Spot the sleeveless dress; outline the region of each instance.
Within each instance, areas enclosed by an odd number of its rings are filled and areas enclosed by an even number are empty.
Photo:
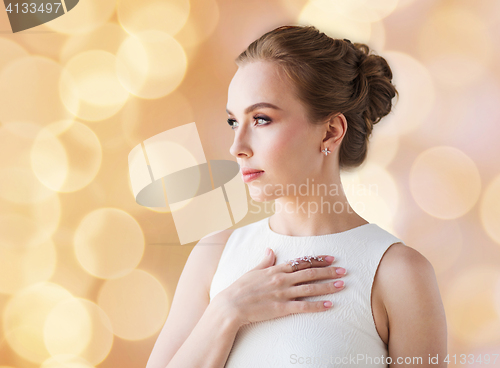
[[[276,233],[269,227],[269,217],[234,230],[226,243],[210,287],[210,300],[244,274],[258,265],[265,256],[265,248],[270,247],[274,251],[276,258],[276,265],[297,257],[312,255],[333,255],[335,259],[331,266],[344,267],[348,272],[340,279],[345,281],[344,289],[337,293],[297,298],[296,300],[318,301],[329,300],[334,304],[325,312],[298,313],[242,326],[238,332],[226,363],[225,368],[302,367],[387,367],[388,350],[376,329],[371,307],[371,292],[374,279],[380,260],[388,248],[395,243],[404,242],[374,223],[369,223],[338,233],[314,236],[289,236]],[[333,282],[333,279],[312,281],[312,283]]]

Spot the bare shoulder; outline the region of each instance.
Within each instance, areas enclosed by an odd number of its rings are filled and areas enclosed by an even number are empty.
[[[447,332],[445,312],[441,297],[435,272],[431,263],[420,253],[412,247],[399,243],[395,243],[388,249],[380,262],[378,275],[382,301],[387,313],[389,333],[389,352],[391,357],[404,356],[426,357],[429,355],[445,355],[447,350]]]
[[[391,245],[386,252],[383,257],[381,261],[382,262],[393,267],[404,268],[415,265],[427,264],[431,266],[430,262],[419,252],[415,249],[400,242]]]
[[[394,288],[400,288],[409,286],[408,283],[424,281],[430,278],[436,278],[432,264],[419,252],[413,248],[402,243],[394,243],[387,250],[381,260],[377,274],[377,276],[381,282],[382,288],[386,294],[394,295]]]
[[[201,269],[205,270],[206,273],[203,279],[206,283],[205,286],[208,293],[214,275],[218,265],[221,256],[226,244],[234,229],[226,229],[206,236],[199,241],[193,249],[189,257],[194,264]]]
[[[166,366],[190,334],[204,313],[210,302],[209,293],[210,285],[221,255],[227,241],[233,230],[228,229],[207,235],[199,241],[192,250],[184,267],[175,291],[167,319],[159,335],[147,364],[147,368],[158,368]]]

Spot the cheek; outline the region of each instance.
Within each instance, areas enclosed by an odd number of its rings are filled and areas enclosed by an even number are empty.
[[[310,159],[308,152],[312,151],[306,147],[310,144],[305,132],[298,132],[297,130],[287,129],[288,130],[278,132],[266,145],[265,143],[267,155],[270,161],[268,165],[273,166],[275,172],[286,173],[293,173],[293,177],[297,175],[297,172],[304,170],[304,166]]]

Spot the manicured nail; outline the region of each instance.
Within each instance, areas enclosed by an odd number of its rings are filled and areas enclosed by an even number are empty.
[[[327,308],[331,307],[332,303],[331,301],[326,301],[325,303],[324,301],[324,306]]]
[[[344,282],[342,281],[338,281],[334,283],[335,286],[339,288],[343,286],[344,284]]]
[[[346,270],[343,268],[337,268],[336,271],[337,274],[346,274]]]
[[[334,257],[332,256],[326,256],[325,259],[327,262],[332,262],[334,259]]]

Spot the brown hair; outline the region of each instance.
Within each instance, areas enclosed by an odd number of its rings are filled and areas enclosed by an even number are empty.
[[[263,35],[249,45],[236,59],[237,66],[241,66],[248,62],[260,60],[276,62],[290,79],[294,82],[296,96],[304,103],[311,123],[322,124],[338,113],[343,113],[348,123],[348,127],[340,147],[339,156],[339,168],[353,168],[362,164],[366,157],[369,139],[374,125],[391,111],[392,99],[398,92],[391,82],[392,72],[386,60],[382,57],[372,53],[367,45],[362,43],[353,43],[346,39],[334,39],[321,32],[313,26],[281,26]]]

